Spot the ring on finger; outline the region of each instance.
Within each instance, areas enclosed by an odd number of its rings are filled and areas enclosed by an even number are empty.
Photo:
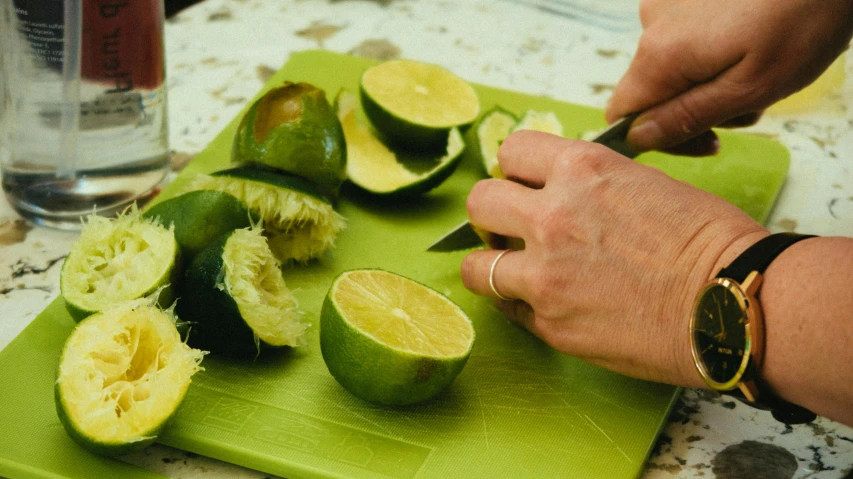
[[[496,266],[499,261],[504,255],[513,250],[509,249],[504,250],[497,255],[493,261],[489,273],[489,285],[493,293],[499,298],[505,301],[513,301],[513,299],[506,297],[497,291],[494,280],[494,274]]]

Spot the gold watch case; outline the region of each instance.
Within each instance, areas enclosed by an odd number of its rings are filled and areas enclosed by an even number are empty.
[[[695,367],[705,383],[714,390],[729,391],[738,387],[748,401],[755,402],[758,395],[754,380],[755,371],[759,368],[763,352],[763,315],[756,295],[763,277],[756,271],[752,271],[742,283],[726,278],[716,278],[707,283],[696,296],[690,319],[690,332],[691,350]]]

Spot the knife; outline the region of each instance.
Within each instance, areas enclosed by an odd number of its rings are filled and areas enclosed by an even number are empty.
[[[465,221],[447,233],[426,249],[430,252],[448,252],[471,248],[483,245],[484,241],[477,233],[469,221]],[[626,141],[626,137],[631,125],[640,113],[632,113],[616,121],[591,141],[605,146],[629,158],[635,158],[638,154],[629,147]]]

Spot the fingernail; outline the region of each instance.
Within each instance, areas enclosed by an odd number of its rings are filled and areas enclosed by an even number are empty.
[[[642,151],[654,149],[661,144],[664,137],[663,131],[658,123],[649,117],[640,116],[632,125],[628,133],[627,138],[628,143],[631,147]]]

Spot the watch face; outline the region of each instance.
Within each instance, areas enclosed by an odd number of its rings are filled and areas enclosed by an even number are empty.
[[[746,306],[740,296],[733,291],[737,286],[730,284],[710,284],[699,297],[693,311],[691,334],[693,343],[694,358],[707,377],[721,389],[734,387],[744,372],[749,357],[750,339]]]

